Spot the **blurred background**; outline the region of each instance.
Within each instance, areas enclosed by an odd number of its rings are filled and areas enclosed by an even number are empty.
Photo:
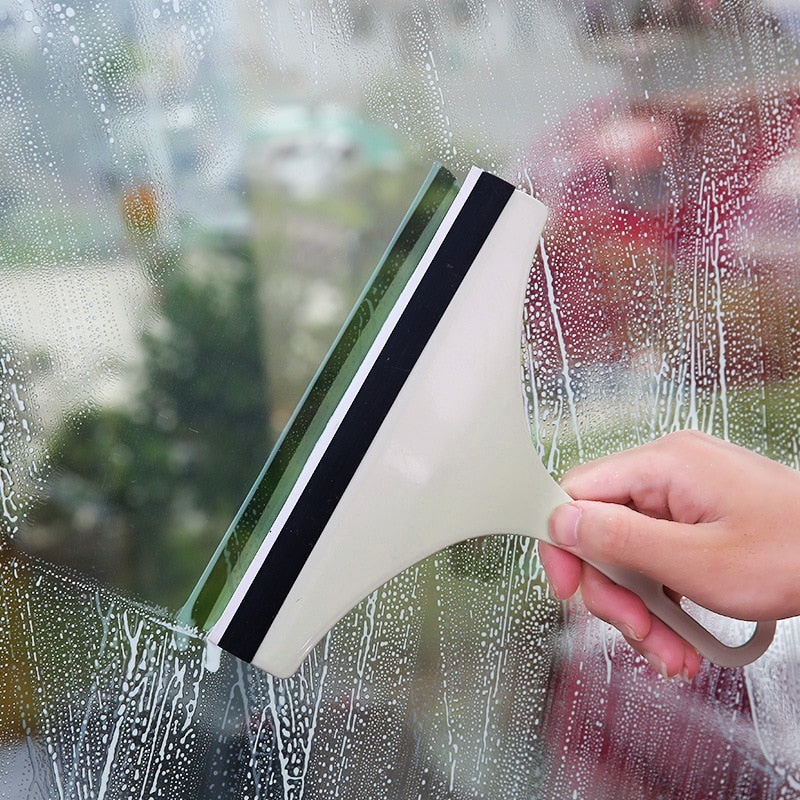
[[[800,4],[790,0],[239,0],[0,0],[0,669],[0,768],[8,777],[1,797],[767,798],[800,798],[800,643],[788,622],[765,658],[745,671],[707,666],[692,688],[661,681],[604,626],[550,597],[532,543],[501,536],[466,542],[417,566],[365,601],[320,646],[295,680],[280,682],[213,650],[174,620],[434,161],[462,176],[473,163],[538,196],[551,210],[519,325],[532,443],[556,478],[574,464],[684,427],[703,429],[800,468],[800,271]]]

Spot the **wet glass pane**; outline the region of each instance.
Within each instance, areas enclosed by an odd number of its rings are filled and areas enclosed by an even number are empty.
[[[522,362],[533,446],[556,478],[572,465],[687,427],[708,431],[800,468],[800,285],[797,272],[800,103],[800,17],[793,3],[774,0],[520,0],[419,2],[220,0],[0,0],[0,673],[0,796],[36,798],[220,797],[241,798],[800,798],[800,648],[795,621],[783,622],[766,656],[742,670],[705,664],[692,685],[664,680],[578,604],[552,599],[532,540],[495,535],[459,544],[409,569],[366,599],[323,640],[293,679],[278,680],[218,650],[178,620],[178,614],[434,162],[442,162],[461,179],[473,163],[538,196],[551,210],[524,302]]]

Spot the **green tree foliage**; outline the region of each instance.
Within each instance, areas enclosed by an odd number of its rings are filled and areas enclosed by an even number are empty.
[[[153,601],[176,607],[184,601],[266,459],[269,449],[267,382],[262,355],[254,262],[248,241],[226,239],[198,249],[190,266],[164,275],[160,301],[161,319],[144,338],[145,357],[142,388],[125,409],[97,409],[68,423],[53,449],[53,467],[48,499],[35,516],[29,538],[37,552]]]

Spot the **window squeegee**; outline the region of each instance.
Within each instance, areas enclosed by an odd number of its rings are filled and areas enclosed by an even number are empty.
[[[570,500],[542,465],[531,439],[521,383],[521,312],[529,273],[547,213],[543,204],[497,177],[473,167],[461,187],[446,169],[434,167],[402,224],[182,612],[183,619],[206,631],[211,642],[281,678],[291,676],[320,639],[367,595],[413,564],[459,541],[494,533],[522,535],[548,541],[548,517],[556,506]],[[776,623],[759,623],[748,642],[736,647],[721,642],[665,594],[664,587],[637,573],[595,564],[614,581],[636,592],[653,612],[712,661],[727,667],[753,662],[770,644]]]

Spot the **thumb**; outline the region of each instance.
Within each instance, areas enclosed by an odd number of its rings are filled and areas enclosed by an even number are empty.
[[[574,501],[558,507],[551,516],[549,530],[553,543],[584,559],[601,564],[613,564],[637,571],[685,595],[697,586],[695,578],[707,574],[708,565],[703,555],[704,550],[698,526],[650,517],[623,505],[596,501]]]

